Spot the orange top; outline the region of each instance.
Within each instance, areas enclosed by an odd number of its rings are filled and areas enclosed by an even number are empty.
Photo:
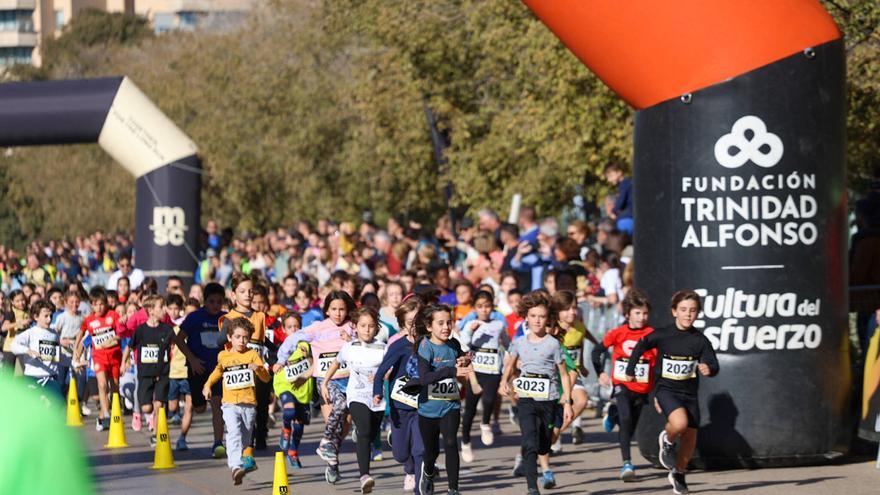
[[[637,109],[646,108],[666,100],[707,87],[787,57],[798,52],[839,38],[841,34],[831,17],[816,0],[686,0],[668,1],[646,0],[523,0],[581,61],[622,98]]]

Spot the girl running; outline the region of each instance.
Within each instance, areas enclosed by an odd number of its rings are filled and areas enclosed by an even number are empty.
[[[356,427],[356,445],[361,489],[361,493],[371,493],[376,481],[370,476],[371,444],[378,433],[385,409],[385,397],[373,397],[373,386],[376,381],[382,382],[382,377],[377,374],[377,370],[382,362],[385,351],[385,344],[375,338],[379,330],[378,312],[370,307],[363,307],[353,313],[352,320],[355,325],[357,340],[344,344],[327,372],[321,388],[322,397],[329,402],[330,396],[328,385],[342,365],[348,366],[350,375],[346,389],[346,401]]]
[[[315,387],[313,377],[314,364],[309,343],[304,341],[297,341],[293,334],[299,330],[300,316],[293,311],[283,315],[282,328],[286,336],[278,351],[279,356],[284,355],[289,356],[283,361],[279,359],[273,368],[275,374],[273,385],[274,391],[282,406],[283,416],[283,423],[279,446],[282,451],[286,450],[289,463],[293,469],[302,469],[302,464],[298,455],[299,446],[304,432],[304,426],[310,424],[310,403]]]
[[[416,296],[411,296],[399,306],[396,313],[400,331],[391,338],[382,362],[376,372],[377,376],[387,377],[391,385],[390,402],[391,436],[389,441],[395,461],[404,465],[404,492],[415,492],[418,481],[422,459],[424,455],[424,447],[418,427],[418,394],[407,393],[403,388],[412,379],[418,377],[418,364],[413,352],[415,320],[422,307],[421,300]],[[383,384],[377,380],[373,382],[373,395],[375,399],[384,397]]]
[[[695,448],[700,420],[698,397],[699,379],[696,373],[709,377],[717,375],[720,367],[709,339],[693,326],[701,309],[701,301],[698,293],[683,289],[672,296],[671,307],[674,324],[657,330],[643,337],[633,350],[625,371],[625,381],[633,382],[638,380],[638,366],[643,355],[651,349],[656,349],[660,366],[655,367],[657,372],[655,399],[668,421],[659,436],[660,449],[659,458],[662,465],[670,471],[668,478],[675,494],[689,493],[684,474]],[[677,441],[680,445],[677,452],[675,445]]]
[[[416,321],[416,335],[414,346],[418,361],[420,391],[418,400],[419,428],[425,449],[419,488],[421,495],[434,495],[435,462],[440,451],[439,436],[443,436],[448,485],[447,495],[458,495],[459,469],[460,465],[457,441],[457,433],[460,422],[460,388],[458,379],[464,379],[474,371],[468,359],[462,355],[460,344],[455,340],[450,338],[452,334],[452,309],[447,305],[430,304],[421,311]]]
[[[608,418],[616,417],[619,424],[619,442],[623,463],[619,477],[626,482],[636,480],[635,471],[631,461],[630,446],[632,436],[639,419],[643,407],[649,403],[648,395],[653,385],[654,378],[651,372],[656,360],[656,350],[652,349],[643,354],[636,366],[635,381],[627,381],[625,373],[630,357],[630,352],[642,338],[654,331],[647,323],[650,310],[650,304],[646,296],[639,290],[635,288],[629,291],[622,304],[627,323],[608,332],[605,336],[601,345],[595,347],[592,354],[593,365],[601,386],[607,387],[613,384],[612,406],[609,411]],[[605,371],[606,349],[613,347],[612,359],[613,363],[611,378]],[[606,430],[610,432],[614,424],[607,420]]]
[[[490,422],[496,403],[499,398],[497,393],[501,378],[502,351],[510,346],[510,341],[504,322],[490,318],[494,305],[493,294],[481,290],[474,296],[474,305],[477,318],[465,325],[460,335],[461,344],[470,348],[473,353],[472,363],[481,392],[468,387],[466,392],[465,409],[462,422],[462,440],[461,459],[468,464],[474,460],[471,444],[471,430],[477,407],[477,402],[482,399],[481,440],[486,447],[494,444],[494,436]]]
[[[548,334],[548,327],[552,319],[552,305],[548,295],[540,290],[525,295],[520,303],[519,312],[526,320],[530,332],[525,337],[515,340],[509,350],[509,358],[505,365],[500,387],[502,395],[510,395],[509,381],[514,370],[521,368],[521,374],[514,382],[513,391],[518,397],[518,417],[522,436],[523,460],[529,495],[539,494],[537,483],[537,457],[550,453],[551,437],[558,403],[563,402],[563,422],[572,420],[571,386],[564,360],[563,351],[558,341]],[[562,393],[557,388],[561,381]]]

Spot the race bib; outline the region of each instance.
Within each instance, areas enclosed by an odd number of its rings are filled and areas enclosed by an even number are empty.
[[[404,392],[403,389],[405,385],[411,378],[407,376],[402,376],[396,380],[393,384],[390,396],[392,399],[414,408],[418,408],[418,396]]]
[[[158,363],[159,359],[160,350],[159,346],[155,345],[145,345],[140,348],[140,362],[143,364],[153,364]]]
[[[303,375],[311,368],[311,361],[305,357],[301,357],[295,361],[288,363],[284,368],[285,377],[288,382],[292,383]]]
[[[567,346],[566,348],[570,355],[576,366],[580,364],[582,351],[582,346]]]
[[[314,376],[324,378],[325,377],[331,366],[336,360],[338,352],[328,352],[326,353],[321,353],[318,357],[318,366]],[[347,363],[341,363],[333,377],[334,379],[341,378],[347,378],[349,375],[349,371]]]
[[[686,380],[696,378],[696,368],[698,361],[692,358],[663,356],[662,367],[661,377],[672,380]]]
[[[117,336],[115,331],[111,328],[107,328],[99,333],[95,333],[92,338],[94,346],[99,349],[105,349],[115,347],[117,344]]]
[[[650,367],[649,363],[640,361],[635,367],[635,381],[638,383],[648,383],[649,379]],[[620,358],[614,362],[613,378],[620,381],[626,381],[626,371],[628,364],[628,358]]]
[[[199,333],[200,337],[200,341],[203,347],[211,349],[215,349],[219,347],[218,340],[220,336],[220,332],[210,331],[203,331]]]
[[[40,340],[38,345],[39,349],[40,359],[43,361],[59,362],[60,358],[60,347],[58,341],[48,340]]]
[[[224,386],[226,390],[236,390],[254,387],[254,374],[247,364],[243,364],[226,367],[223,373]]]
[[[247,344],[247,348],[255,350],[259,356],[264,357],[266,350],[265,346],[260,343],[261,342],[255,341],[249,341]]]
[[[550,378],[546,375],[528,373],[524,373],[514,380],[514,389],[517,395],[522,398],[526,397],[541,400],[548,400],[550,393]]]
[[[429,384],[428,400],[443,400],[447,401],[460,400],[459,384],[455,378],[447,378],[437,382]]]
[[[480,348],[475,351],[472,363],[475,372],[486,374],[499,374],[499,353],[497,349],[486,349]]]

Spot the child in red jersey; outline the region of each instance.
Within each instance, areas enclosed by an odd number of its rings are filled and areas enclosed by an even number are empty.
[[[592,355],[593,365],[599,377],[599,384],[606,387],[612,382],[614,387],[613,397],[615,401],[605,418],[605,429],[610,432],[613,428],[613,417],[617,416],[619,424],[619,443],[623,460],[620,476],[623,481],[635,481],[635,473],[630,454],[630,444],[632,435],[643,407],[649,403],[649,393],[653,385],[653,367],[656,360],[656,350],[651,350],[642,355],[636,367],[635,381],[626,381],[625,374],[631,352],[639,340],[655,330],[647,324],[651,304],[640,290],[633,288],[627,295],[622,304],[627,323],[606,333],[601,345],[594,347]],[[613,363],[611,378],[604,371],[608,347],[613,347],[612,357]]]
[[[103,289],[94,289],[89,296],[93,312],[84,319],[80,332],[75,340],[74,362],[78,363],[83,352],[83,339],[86,334],[91,335],[93,368],[97,379],[100,405],[101,411],[96,423],[96,430],[100,431],[109,428],[109,401],[107,389],[109,383],[111,393],[118,393],[120,372],[122,364],[122,350],[120,344],[120,333],[122,329],[119,315],[114,311],[109,309],[107,294]]]

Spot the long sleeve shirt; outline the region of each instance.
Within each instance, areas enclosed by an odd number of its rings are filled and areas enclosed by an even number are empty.
[[[60,349],[59,334],[53,330],[34,326],[16,335],[11,347],[11,352],[20,357],[24,366],[24,375],[29,377],[38,378],[50,377],[57,378],[62,360],[66,360]],[[33,357],[27,353],[31,350],[37,352],[39,356]]]
[[[679,330],[674,324],[663,328],[658,329],[642,338],[637,344],[631,353],[626,370],[626,375],[635,376],[637,364],[644,353],[651,349],[657,349],[656,388],[664,388],[685,395],[697,396],[699,384],[697,365],[701,363],[708,364],[711,376],[715,376],[719,371],[719,364],[710,340],[696,329]]]
[[[258,353],[252,349],[248,349],[240,353],[233,350],[220,352],[217,365],[208,378],[205,387],[210,387],[219,380],[223,379],[223,393],[222,402],[229,404],[241,404],[256,405],[255,384],[255,377],[268,384],[270,375]],[[259,366],[256,370],[250,370],[249,365],[253,363]]]
[[[388,346],[382,362],[376,372],[376,378],[373,383],[373,396],[383,396],[383,382],[380,378],[385,376],[390,370],[391,374],[389,380],[393,387],[396,381],[407,376],[407,363],[413,355],[413,343],[405,338],[401,338]],[[392,400],[392,407],[407,410],[412,410],[416,408],[396,400]]]

